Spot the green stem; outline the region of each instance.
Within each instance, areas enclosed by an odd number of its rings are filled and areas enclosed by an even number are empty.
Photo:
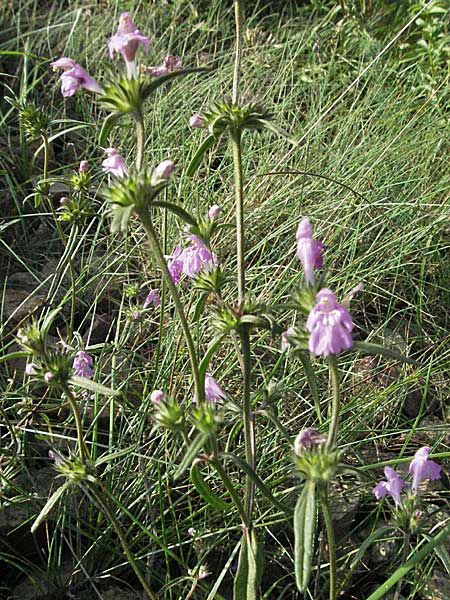
[[[136,133],[137,140],[136,153],[136,170],[139,171],[142,169],[144,155],[145,139],[145,135],[144,120],[143,115],[141,110],[135,111]]]
[[[244,212],[243,174],[242,169],[241,134],[240,129],[232,129],[231,135],[233,154],[235,191],[236,207],[236,224],[237,246],[238,292],[239,302],[242,306],[245,298],[245,263]]]
[[[92,462],[90,454],[88,449],[84,441],[83,433],[83,429],[79,410],[77,402],[69,387],[67,385],[63,385],[63,390],[69,402],[74,418],[76,426],[78,443],[81,463],[85,464],[87,462]]]
[[[200,375],[197,356],[194,343],[191,334],[182,303],[175,284],[173,281],[167,266],[167,263],[160,245],[149,214],[147,210],[141,208],[137,213],[149,238],[156,260],[162,272],[173,299],[180,321],[183,331],[189,355],[194,382],[195,393],[199,403],[204,402],[204,382]]]
[[[329,585],[329,600],[335,600],[337,592],[337,581],[336,548],[334,530],[328,498],[328,485],[321,489],[320,493],[322,513],[323,514],[327,536],[330,568]]]
[[[254,415],[251,402],[251,364],[250,341],[249,333],[246,327],[241,333],[242,356],[243,394],[243,422],[245,449],[246,461],[254,472],[256,470],[255,449],[255,438]],[[249,522],[251,523],[252,518],[255,484],[251,477],[247,474],[246,481],[244,503]]]
[[[401,563],[402,564],[406,563],[407,558],[409,551],[410,539],[410,535],[409,531],[405,531],[404,534],[404,546],[403,544]],[[399,578],[395,591],[393,600],[399,600],[402,588],[403,578]]]
[[[331,421],[326,446],[328,450],[335,446],[339,421],[340,401],[340,391],[339,374],[336,355],[332,354],[328,356],[328,360],[331,383],[332,391],[332,400]]]
[[[251,522],[245,509],[233,485],[221,463],[219,459],[213,458],[208,460],[216,471],[223,483],[238,511],[241,517],[243,525],[247,527],[250,527]]]
[[[236,31],[236,38],[235,59],[233,79],[232,102],[233,106],[237,104],[238,100],[239,80],[241,58],[242,40],[242,32],[244,17],[242,4],[242,0],[234,0],[235,19]]]
[[[93,495],[96,499],[107,518],[108,519],[120,540],[123,550],[128,561],[133,569],[145,592],[150,600],[157,600],[157,596],[150,587],[137,564],[133,555],[129,547],[128,543],[120,525],[115,516],[108,505],[107,501],[104,494],[98,490],[95,484],[89,483],[89,487]]]

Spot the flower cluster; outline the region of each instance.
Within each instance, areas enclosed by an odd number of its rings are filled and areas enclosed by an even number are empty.
[[[73,367],[75,375],[84,377],[88,378],[92,378],[93,374],[93,359],[85,350],[81,350],[76,353],[73,363]]]
[[[420,484],[424,479],[436,480],[440,478],[441,468],[436,462],[428,459],[430,451],[430,447],[422,447],[415,453],[414,457],[409,466],[409,473],[414,477],[410,488],[414,494],[417,493]],[[378,499],[388,495],[393,499],[397,507],[402,505],[401,491],[410,485],[403,480],[394,469],[386,465],[384,472],[386,479],[379,482],[372,490],[374,495]]]

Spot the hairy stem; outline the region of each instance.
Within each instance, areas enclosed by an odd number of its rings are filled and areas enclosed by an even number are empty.
[[[145,578],[141,570],[138,566],[130,549],[128,543],[120,525],[114,514],[110,508],[104,493],[98,489],[96,484],[89,483],[89,489],[99,504],[102,510],[114,529],[121,543],[125,555],[130,565],[133,569],[145,592],[150,600],[157,600],[157,596],[150,587]]]
[[[337,592],[337,581],[336,548],[334,530],[328,497],[328,484],[327,486],[322,488],[320,493],[322,514],[323,514],[327,536],[330,568],[329,585],[329,600],[335,600]]]
[[[238,129],[233,129],[231,133],[233,156],[235,193],[236,205],[236,224],[237,246],[238,292],[239,302],[242,306],[245,298],[245,260],[244,253],[245,249],[244,226],[244,204],[243,181],[242,163],[241,140],[241,131]]]
[[[70,389],[67,385],[63,385],[63,390],[67,398],[71,408],[74,418],[76,426],[78,443],[80,458],[81,461],[84,465],[86,462],[92,462],[92,460],[88,449],[84,441],[83,430],[79,408],[76,400]]]
[[[250,338],[248,330],[246,328],[240,333],[241,341],[243,370],[242,368],[243,382],[243,423],[246,461],[254,471],[256,470],[255,449],[255,438],[254,415],[251,402],[251,363]],[[251,523],[252,518],[255,484],[251,477],[247,474],[246,481],[244,503],[249,522]]]
[[[335,445],[339,421],[340,401],[340,389],[339,374],[336,355],[332,354],[328,356],[328,360],[331,383],[332,391],[332,397],[331,420],[328,436],[326,444],[327,449],[331,449]]]
[[[144,155],[145,137],[144,120],[143,115],[141,110],[135,111],[136,133],[137,142],[136,149],[136,170],[139,171],[142,169]]]
[[[241,517],[244,526],[249,527],[251,522],[245,509],[234,487],[221,463],[219,459],[214,458],[209,461],[216,471],[223,483],[238,511]]]
[[[184,335],[189,355],[194,382],[195,393],[198,403],[204,402],[204,382],[200,375],[197,356],[194,343],[191,334],[182,303],[175,284],[173,281],[167,266],[167,263],[160,245],[148,211],[145,208],[137,211],[139,217],[147,234],[158,265],[162,272],[167,286],[172,296],[178,315]]]

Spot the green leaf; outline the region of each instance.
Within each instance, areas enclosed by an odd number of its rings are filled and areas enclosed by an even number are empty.
[[[209,364],[212,357],[219,346],[223,339],[226,335],[226,333],[221,333],[214,338],[210,344],[199,365],[199,371],[201,376],[204,377],[208,369]]]
[[[109,388],[103,385],[93,381],[85,377],[73,375],[69,380],[70,384],[79,386],[90,391],[104,395],[111,396],[115,396],[120,395],[120,391]]]
[[[98,145],[100,146],[104,146],[106,141],[108,137],[111,132],[114,125],[121,115],[120,113],[110,113],[104,120],[99,136]]]
[[[212,492],[209,486],[204,479],[200,471],[198,463],[197,462],[192,465],[190,473],[192,483],[199,494],[210,506],[221,512],[228,511],[231,509],[231,505]]]
[[[243,460],[239,457],[231,453],[223,452],[222,457],[226,460],[230,460],[243,470],[254,482],[263,495],[277,508],[287,515],[291,515],[292,511],[276,498],[265,483],[260,478],[250,466],[247,462]]]
[[[209,436],[207,433],[200,432],[195,438],[191,444],[187,449],[181,462],[175,472],[174,476],[174,480],[176,480],[188,469],[195,458],[200,451],[204,446]]]
[[[178,216],[188,224],[194,227],[198,227],[198,225],[194,218],[185,210],[180,206],[173,203],[161,200],[152,200],[152,206],[157,206],[165,208]]]
[[[370,355],[381,355],[385,357],[395,359],[399,361],[417,366],[422,366],[419,362],[415,360],[405,356],[397,351],[387,348],[381,345],[369,342],[355,341],[352,347],[347,351],[357,350]]]
[[[31,532],[34,534],[41,523],[45,520],[52,509],[56,503],[61,497],[65,492],[71,484],[72,482],[66,481],[49,497],[45,505],[31,527]]]
[[[28,353],[24,351],[18,351],[16,352],[11,353],[1,356],[0,357],[0,363],[8,360],[16,358],[20,358],[28,356]]]
[[[294,555],[296,582],[300,592],[305,593],[310,579],[314,546],[317,517],[316,494],[315,483],[310,480],[307,481],[297,502],[294,514],[294,526],[295,544]]]
[[[136,450],[136,446],[132,446],[130,447],[128,446],[117,452],[104,455],[95,461],[95,466],[97,467],[105,463],[108,463],[113,461],[124,456],[132,454]]]
[[[179,77],[191,74],[198,73],[207,73],[212,72],[212,69],[203,67],[196,67],[198,68],[179,69],[171,72],[167,74],[152,78],[151,75],[148,79],[148,83],[146,80],[142,86],[142,96],[145,101],[153,92],[154,92],[161,86]]]
[[[282,128],[273,122],[269,120],[261,119],[257,119],[263,126],[265,128],[278,135],[279,136],[284,138],[294,145],[298,144],[299,140],[293,137],[287,132]]]
[[[233,593],[233,600],[243,600],[247,598],[247,586],[249,566],[248,563],[248,536],[247,532],[244,532],[241,539],[241,544],[236,575],[234,582]]]
[[[239,557],[238,567],[234,583],[233,596],[234,600],[256,600],[263,570],[263,547],[258,538],[254,528],[250,532],[247,530],[243,532]]]
[[[116,233],[120,231],[124,233],[127,231],[129,221],[135,205],[131,205],[125,206],[115,205],[113,209],[113,218],[111,224],[111,233]]]
[[[186,175],[191,178],[195,173],[199,167],[202,161],[204,154],[213,146],[216,141],[216,136],[210,135],[204,140],[196,152],[186,170]]]

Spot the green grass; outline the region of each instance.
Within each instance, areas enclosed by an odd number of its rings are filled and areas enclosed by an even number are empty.
[[[317,237],[324,240],[329,283],[340,299],[361,281],[366,287],[351,303],[357,338],[393,344],[422,363],[420,367],[398,366],[384,359],[364,366],[355,354],[342,355],[343,397],[339,442],[350,465],[361,466],[412,454],[422,444],[447,457],[449,330],[448,262],[449,177],[448,67],[435,33],[424,56],[417,42],[433,18],[412,25],[386,52],[382,52],[412,17],[408,3],[373,3],[345,17],[333,3],[260,3],[248,8],[242,69],[242,95],[266,104],[282,127],[304,142],[296,146],[267,132],[244,135],[248,286],[259,302],[284,303],[303,277],[295,252],[295,231],[301,217],[310,217]],[[97,146],[98,122],[103,115],[86,92],[64,100],[48,62],[63,55],[72,57],[100,80],[108,64],[107,43],[122,10],[130,10],[140,29],[152,38],[147,64],[158,64],[167,52],[181,55],[185,66],[196,66],[200,59],[216,68],[211,74],[186,77],[164,88],[146,104],[146,162],[151,166],[170,156],[179,167],[167,195],[200,217],[213,202],[222,206],[224,221],[235,222],[232,152],[222,141],[191,180],[183,174],[204,133],[188,129],[189,116],[231,91],[234,30],[231,2],[109,3],[102,7],[83,3],[78,10],[62,4],[24,1],[5,9],[0,44],[0,63],[7,95],[45,105],[53,120],[50,177],[66,179],[87,158],[94,176],[91,217],[73,233],[72,255],[76,274],[76,328],[95,360],[95,380],[123,392],[119,399],[80,397],[87,439],[95,456],[129,450],[106,465],[101,476],[131,547],[164,599],[186,598],[192,584],[187,571],[207,562],[212,575],[199,583],[193,598],[230,598],[232,554],[242,533],[234,509],[224,515],[207,508],[186,476],[173,482],[173,472],[184,450],[180,439],[152,426],[149,394],[154,388],[168,389],[187,405],[191,400],[189,363],[169,299],[159,362],[155,360],[160,315],[156,310],[138,324],[127,315],[161,279],[137,219],[126,236],[109,234],[107,210],[99,189],[105,178],[99,171],[103,153]],[[115,583],[138,588],[117,539],[93,501],[79,490],[59,503],[37,535],[36,548],[25,554],[19,544],[47,499],[52,476],[39,488],[35,475],[48,467],[50,447],[66,454],[76,435],[72,419],[58,394],[29,383],[19,359],[0,362],[2,456],[0,501],[4,515],[12,507],[21,511],[1,532],[5,572],[0,593],[6,598],[23,574],[54,583],[47,595],[67,592],[70,573],[75,597],[96,598]],[[70,309],[70,276],[58,234],[47,208],[25,200],[41,176],[42,152],[38,143],[26,143],[14,109],[3,99],[0,126],[0,207],[0,280],[2,284],[1,357],[19,349],[13,340],[20,320],[35,299],[44,315],[59,303],[63,308],[50,335],[66,340]],[[274,378],[284,390],[277,404],[280,419],[292,438],[301,428],[319,425],[300,363],[291,355],[280,360],[280,338],[263,332],[254,337],[255,397],[260,403],[263,388]],[[292,526],[258,493],[255,525],[267,548],[261,598],[301,598],[295,587]],[[361,481],[347,475],[335,489],[339,499],[347,486],[358,500],[338,553],[341,581],[357,545],[389,517],[389,510],[376,504],[370,490],[382,476],[382,467],[363,471]],[[288,443],[263,415],[258,416],[257,472],[279,498],[293,507],[298,490]],[[239,367],[231,340],[216,354],[209,370],[238,401],[241,387]],[[229,228],[213,239],[214,248],[232,279],[235,272],[235,232]],[[125,118],[110,139],[131,165],[135,150],[133,123]],[[193,328],[197,345],[204,353],[213,335],[208,308]],[[435,567],[427,563],[403,589],[409,598],[422,598],[420,588]],[[242,435],[225,426],[220,440],[244,456]],[[361,599],[391,573],[385,563],[367,583],[362,575]],[[418,417],[407,417],[400,408],[414,390],[423,403]],[[167,252],[171,252],[183,229],[170,214],[167,225]],[[324,412],[328,401],[326,364],[315,360]],[[426,495],[445,512],[448,501],[447,481]],[[198,297],[185,285],[182,292],[192,321]],[[226,497],[214,474],[201,468],[215,492]],[[286,310],[278,316],[283,330],[293,324],[294,314]],[[126,285],[137,284],[139,297],[127,298]],[[226,300],[235,301],[235,285],[225,286]],[[22,302],[26,310],[12,315],[8,305]],[[99,317],[106,322],[102,336],[94,334]],[[245,478],[231,465],[228,473],[237,482]],[[345,589],[357,593],[357,575]],[[323,566],[319,584],[325,587],[327,567]],[[196,528],[195,540],[187,534],[190,527]],[[448,35],[443,15],[441,34]]]

